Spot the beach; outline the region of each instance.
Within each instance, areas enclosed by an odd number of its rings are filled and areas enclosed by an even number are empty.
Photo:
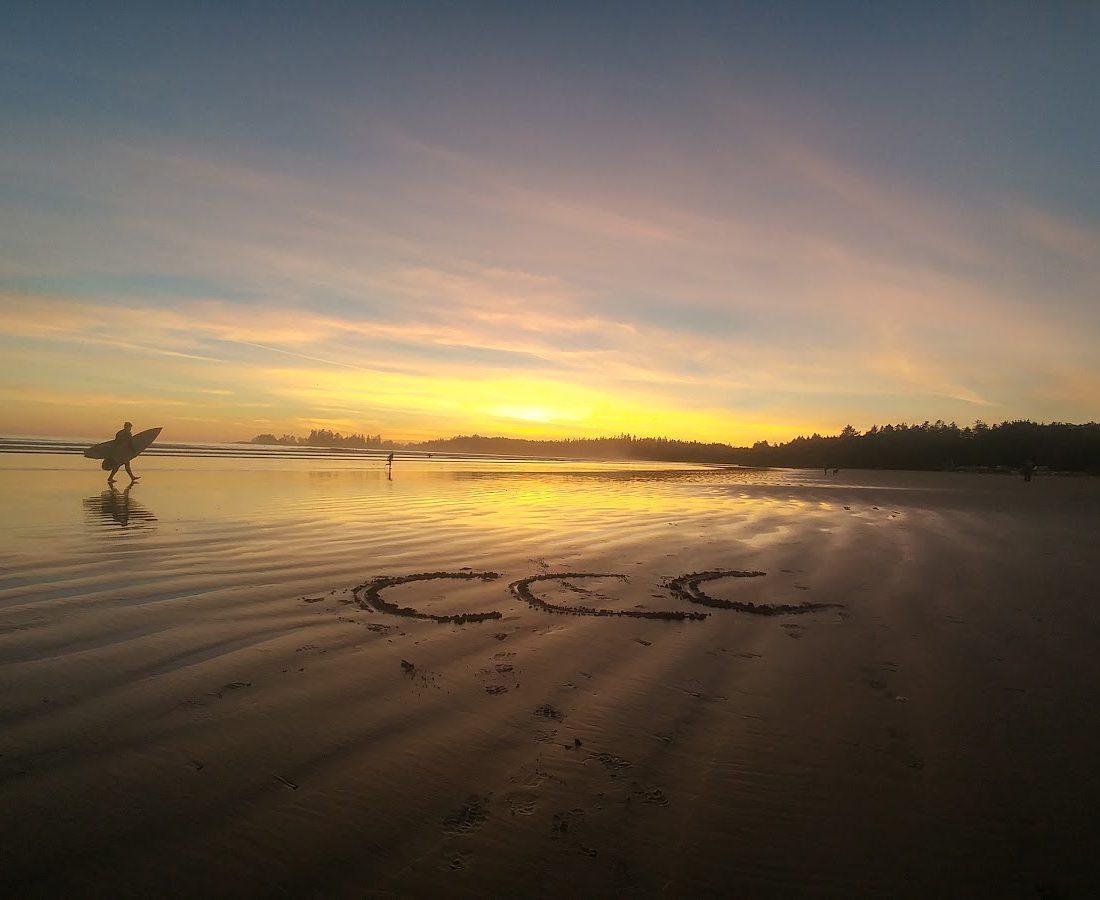
[[[1100,779],[1096,765],[1100,695],[1100,479],[936,473],[752,470],[662,464],[398,459],[389,474],[380,460],[141,456],[135,487],[110,491],[92,462],[71,455],[2,454],[0,484],[8,505],[0,534],[0,887],[12,896],[793,896],[1086,896],[1100,891],[1092,854],[1100,839]]]

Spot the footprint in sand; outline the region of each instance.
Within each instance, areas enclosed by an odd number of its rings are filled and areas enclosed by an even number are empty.
[[[649,788],[644,788],[636,783],[632,783],[631,786],[635,796],[639,797],[644,803],[657,806],[666,807],[669,805],[669,799],[659,787]]]
[[[585,811],[579,807],[570,810],[553,814],[551,827],[553,839],[557,839],[574,831],[585,822]]]
[[[476,672],[474,677],[488,683],[484,684],[484,689],[488,694],[496,695],[507,693],[510,688],[501,681],[506,680],[513,682],[516,689],[520,686],[516,679],[518,675],[512,663],[492,662],[490,667],[483,667]],[[515,657],[515,653],[510,651],[502,651],[493,655],[492,660]]]
[[[589,858],[596,858],[599,854],[598,850],[573,837],[578,831],[583,832],[585,828],[585,814],[583,809],[576,808],[568,811],[554,814],[551,827],[551,839],[555,841],[565,841],[567,846]]]
[[[527,793],[519,793],[517,794],[509,795],[506,799],[513,816],[530,816],[534,814],[537,808],[538,803],[538,799],[536,795]]]
[[[613,754],[607,752],[591,753],[586,762],[594,760],[599,763],[610,772],[614,774],[633,767],[628,760]]]
[[[443,819],[444,833],[453,835],[469,833],[480,828],[488,818],[491,795],[482,796],[475,794],[470,794],[460,808]]]
[[[565,715],[549,704],[543,704],[534,709],[534,715],[543,718],[558,721],[562,721]]]
[[[452,850],[444,853],[444,856],[438,868],[444,871],[457,871],[466,868],[469,864],[473,855],[470,851]]]

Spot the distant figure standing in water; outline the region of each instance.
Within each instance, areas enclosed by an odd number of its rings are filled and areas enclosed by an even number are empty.
[[[390,452],[387,457],[387,461],[386,463],[388,467],[392,467],[393,462],[394,458],[394,453]]]
[[[1031,460],[1026,460],[1021,469],[1022,476],[1025,482],[1030,482],[1035,466]]]
[[[130,459],[137,454],[132,441],[132,422],[124,422],[123,428],[116,433],[115,440],[130,453]],[[128,459],[119,465],[111,461],[113,467],[107,479],[107,484],[113,484],[117,473],[120,468],[124,467],[132,483],[140,478],[134,474]]]

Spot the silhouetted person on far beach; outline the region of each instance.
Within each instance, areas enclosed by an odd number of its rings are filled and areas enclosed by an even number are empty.
[[[390,452],[387,457],[387,466],[392,467],[393,462],[394,458],[394,453]]]
[[[1031,460],[1026,460],[1021,469],[1022,474],[1025,482],[1030,482],[1035,466]]]
[[[127,421],[121,430],[116,433],[116,442],[127,450],[132,458],[136,453],[132,440],[132,423]],[[131,469],[129,459],[116,465],[112,459],[111,463],[113,467],[107,480],[107,484],[113,484],[117,473],[120,468],[124,467],[132,483],[140,477],[136,476]]]

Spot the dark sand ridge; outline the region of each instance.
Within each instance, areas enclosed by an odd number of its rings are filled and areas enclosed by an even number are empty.
[[[617,579],[628,582],[628,577],[621,574],[606,574],[586,572],[568,572],[564,573],[542,573],[514,581],[509,585],[509,589],[516,598],[524,601],[533,608],[552,613],[608,617],[617,617],[677,621],[701,620],[706,618],[706,614],[688,611],[617,609],[598,608],[582,605],[571,605],[551,603],[535,594],[531,588],[536,581],[561,581],[566,588],[575,593],[597,595],[568,583],[576,579]]]
[[[480,622],[502,618],[500,611],[477,612],[466,612],[442,615],[420,612],[408,606],[404,607],[386,601],[380,594],[383,589],[401,584],[441,579],[490,581],[500,578],[500,574],[495,572],[439,572],[376,576],[354,588],[353,593],[359,605],[368,610],[372,609],[389,614],[413,618],[426,619],[440,623],[462,624]]]
[[[728,578],[750,578],[766,576],[767,572],[757,571],[729,570],[714,570],[687,574],[669,580],[667,586],[676,595],[693,602],[717,608],[733,610],[758,615],[791,615],[839,607],[843,604],[800,603],[796,604],[778,604],[774,603],[762,604],[715,598],[704,592],[700,586],[702,582]]]
[[[514,596],[533,608],[552,613],[614,617],[657,619],[677,621],[706,619],[707,614],[682,611],[624,610],[551,603],[536,595],[530,587],[537,581],[559,581],[572,592],[600,597],[597,593],[571,584],[575,579],[617,579],[628,582],[628,576],[616,573],[567,572],[563,573],[541,573],[512,582],[508,587]],[[460,571],[375,576],[354,588],[353,593],[361,607],[395,615],[431,620],[440,623],[464,624],[502,618],[500,611],[466,612],[444,615],[425,613],[385,601],[380,594],[383,589],[401,584],[442,579],[457,579],[491,581],[500,577],[500,573]],[[764,577],[765,571],[716,570],[684,575],[668,580],[667,587],[673,594],[694,603],[759,615],[790,615],[838,607],[842,604],[801,603],[797,604],[761,604],[720,599],[709,596],[699,587],[702,582],[725,578]]]
[[[351,525],[317,532],[271,522],[250,545],[229,529],[175,543],[165,500],[147,499],[160,527],[109,547],[98,541],[56,567],[63,584],[13,585],[30,567],[4,551],[0,588],[0,796],[5,863],[0,881],[15,894],[172,893],[476,894],[533,892],[645,896],[822,894],[1090,894],[1098,785],[1092,755],[1100,666],[1095,653],[1097,573],[1087,547],[1099,533],[1096,505],[1042,494],[988,496],[979,481],[968,498],[845,490],[797,495],[800,506],[730,496],[723,516],[684,509],[663,517],[616,515],[613,531],[570,511],[555,531],[465,532],[445,516],[425,540],[423,518],[386,530]],[[549,572],[630,573],[598,587],[610,608],[672,608],[662,581],[727,568],[769,571],[769,577],[705,581],[713,597],[760,604],[784,602],[802,587],[812,601],[846,606],[779,618],[715,613],[705,623],[541,614],[493,583],[463,583],[422,608],[428,612],[499,609],[502,619],[456,626],[362,610],[349,600],[368,556],[369,571],[455,572],[465,565],[520,580],[545,561]],[[395,604],[419,609],[424,582],[388,587]],[[579,595],[548,578],[539,595],[565,606]],[[545,704],[562,713],[560,722],[534,713]]]

